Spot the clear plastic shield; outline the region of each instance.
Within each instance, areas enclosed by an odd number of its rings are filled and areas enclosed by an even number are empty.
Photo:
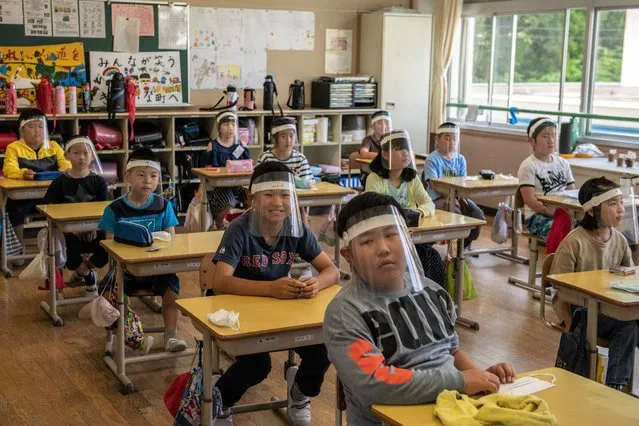
[[[381,157],[381,163],[384,168],[388,170],[404,169],[408,168],[417,171],[416,167],[414,154],[408,133],[400,130],[401,131],[393,131],[384,135],[380,141],[381,149],[380,153]]]
[[[291,117],[276,117],[272,120],[271,129],[271,142],[276,149],[286,151],[298,148],[299,143],[297,135],[297,124],[295,119]]]
[[[639,243],[639,225],[637,217],[637,209],[636,207],[638,200],[633,187],[620,188],[623,195],[624,216],[617,229],[624,234],[628,241],[629,245],[635,245]]]
[[[72,137],[65,145],[65,157],[71,162],[73,167],[82,170],[88,169],[93,173],[99,175],[103,174],[102,166],[99,158],[95,150],[94,145],[88,137],[84,136]]]
[[[262,237],[267,240],[279,237],[301,237],[303,233],[303,223],[300,216],[297,196],[295,190],[295,183],[293,174],[289,172],[272,172],[260,176],[254,180],[249,188],[253,198],[249,220],[250,232],[255,236]]]
[[[49,148],[50,142],[46,116],[42,113],[38,114],[37,112],[30,114],[23,113],[20,117],[18,123],[20,138],[24,140],[31,147],[42,146],[45,148]]]

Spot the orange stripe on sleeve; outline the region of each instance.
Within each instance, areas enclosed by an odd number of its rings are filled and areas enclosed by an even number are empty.
[[[384,358],[382,354],[372,354],[373,347],[371,343],[363,339],[359,339],[350,345],[348,352],[350,359],[355,362],[362,372],[366,374],[373,374],[376,379],[388,384],[402,384],[408,382],[412,377],[412,370],[405,369],[387,366]]]

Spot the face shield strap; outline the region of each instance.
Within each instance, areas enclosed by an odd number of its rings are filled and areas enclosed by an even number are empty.
[[[230,111],[225,111],[218,115],[216,120],[218,124],[221,124],[228,121],[237,122],[237,117],[235,113]]]
[[[128,162],[126,167],[126,171],[128,171],[136,167],[149,167],[153,168],[159,172],[161,172],[161,166],[159,162],[157,162],[149,160],[133,160]]]
[[[452,134],[459,135],[460,132],[458,127],[445,127],[443,128],[438,128],[436,132],[436,135],[445,134]]]
[[[69,152],[70,148],[75,145],[82,143],[84,143],[88,145],[93,146],[92,142],[89,138],[85,137],[77,137],[79,138],[74,138],[69,141],[65,146],[65,152]]]
[[[286,190],[295,193],[295,185],[292,181],[277,180],[272,181],[268,181],[259,183],[254,183],[251,187],[251,192],[253,195],[259,192],[267,191],[272,190]]]
[[[407,133],[405,132],[395,132],[397,133],[392,133],[387,135],[380,141],[380,145],[384,145],[392,141],[393,140],[401,139],[405,139],[409,142],[409,137]]]
[[[384,226],[395,225],[402,222],[397,218],[403,218],[402,214],[392,205],[378,206],[367,209],[351,217],[347,223],[347,228],[342,237],[345,246],[356,237],[361,234],[375,228]]]
[[[528,133],[528,138],[533,138],[533,136],[536,130],[542,125],[546,123],[550,123],[555,124],[554,121],[548,118],[542,118],[531,127]]]
[[[278,133],[287,130],[291,130],[295,132],[297,131],[296,125],[291,123],[287,124],[285,124],[275,127],[271,129],[271,135],[274,136]]]
[[[45,118],[40,116],[35,116],[37,117],[32,117],[21,121],[19,127],[19,129],[21,129],[28,123],[38,121],[42,121],[46,123],[46,119]]]
[[[388,122],[389,126],[391,125],[391,118],[390,116],[381,114],[372,118],[371,123],[372,124],[373,124],[379,121],[384,120]]]
[[[621,196],[624,194],[620,188],[614,188],[604,193],[594,197],[582,205],[583,209],[586,211],[600,205],[600,204],[617,196]]]

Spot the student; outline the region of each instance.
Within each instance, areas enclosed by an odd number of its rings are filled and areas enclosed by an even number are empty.
[[[305,189],[311,188],[313,181],[313,176],[308,161],[305,156],[294,148],[297,144],[297,128],[295,119],[287,117],[275,117],[272,122],[271,129],[271,139],[274,147],[262,153],[258,160],[258,164],[263,162],[274,161],[280,162],[286,165],[293,173],[295,177],[295,184],[296,188]],[[304,224],[308,225],[308,217],[309,207],[301,208],[302,219]]]
[[[568,161],[555,154],[557,143],[557,124],[550,119],[543,116],[532,120],[529,125],[527,131],[529,142],[533,148],[533,153],[522,162],[519,168],[518,175],[520,190],[525,206],[526,227],[530,233],[544,239],[546,238],[552,224],[552,209],[548,209],[544,204],[537,200],[537,196],[560,193],[566,190],[575,189],[575,182]]]
[[[216,119],[217,123],[218,136],[216,140],[209,144],[207,148],[207,158],[206,165],[214,167],[225,167],[227,160],[241,160],[250,159],[250,150],[241,144],[237,136],[237,116],[235,112],[230,109],[219,114]],[[239,203],[245,201],[245,191],[240,187],[218,187],[207,193],[210,208],[217,229],[224,229],[224,217]]]
[[[366,181],[366,192],[372,192],[392,196],[414,219],[412,226],[417,226],[420,218],[433,215],[436,207],[430,198],[417,174],[413,153],[408,132],[398,130],[385,134],[381,140],[381,150],[370,165],[371,172]],[[443,287],[445,278],[444,266],[440,254],[429,244],[419,244],[417,249],[427,277],[432,279]]]
[[[49,187],[44,198],[45,204],[79,203],[95,201],[108,201],[108,195],[107,184],[101,175],[102,170],[100,161],[96,154],[92,141],[84,136],[74,136],[65,144],[65,158],[71,163],[71,167],[53,181]],[[84,283],[86,287],[87,296],[97,295],[97,272],[93,269],[101,268],[108,263],[108,255],[99,242],[105,238],[104,232],[95,232],[69,233],[65,234],[66,248],[66,268],[75,272],[68,285],[72,287]],[[85,260],[81,254],[91,253],[91,258]],[[83,208],[79,204],[78,209]]]
[[[232,222],[225,232],[213,261],[216,265],[213,281],[213,287],[216,294],[226,293],[239,295],[273,297],[282,299],[313,298],[320,291],[338,282],[339,271],[319,245],[309,228],[303,225],[299,217],[294,177],[291,171],[283,164],[276,162],[265,162],[255,168],[248,188],[253,198],[251,209]],[[318,395],[329,364],[324,344],[295,348],[302,359],[300,367],[290,367],[286,372],[288,395],[288,407],[287,414],[293,424],[309,424],[311,420],[310,398]],[[224,412],[216,421],[216,425],[231,425],[230,410],[248,389],[264,380],[272,367],[269,353],[236,356],[234,364],[215,382],[223,402]],[[297,254],[319,272],[317,276],[301,277],[302,281],[287,277]]]
[[[624,194],[617,184],[601,176],[586,181],[579,191],[579,201],[585,211],[584,217],[560,244],[555,254],[550,273],[555,274],[606,269],[617,266],[634,266],[628,243],[623,234],[615,228],[621,224],[625,216],[630,216],[629,220],[632,237],[636,238],[636,231],[635,227],[636,213],[634,206],[624,206]],[[637,345],[639,329],[636,321],[620,321],[599,313],[598,320],[598,337],[610,340],[608,367],[606,377],[606,385],[624,391],[629,381],[634,359],[634,349]],[[553,304],[560,318],[566,321],[568,329],[575,309],[580,309],[560,300],[555,299]]]
[[[64,171],[71,166],[57,142],[49,140],[46,115],[38,109],[30,109],[22,112],[19,117],[17,123],[20,139],[9,144],[6,150],[3,168],[3,174],[5,178],[30,180],[34,180],[36,172],[51,171]],[[43,200],[18,200],[8,199],[6,208],[10,221],[14,228],[19,241],[23,243],[23,227],[26,215],[36,213],[36,205],[43,204]]]
[[[381,421],[372,416],[371,409],[372,404],[410,405],[434,402],[438,394],[445,390],[456,390],[470,395],[485,392],[497,392],[501,383],[511,383],[516,373],[508,363],[497,364],[484,371],[478,368],[460,347],[459,338],[455,330],[456,315],[453,301],[444,289],[425,277],[409,236],[402,207],[393,197],[372,193],[364,193],[351,200],[341,211],[337,221],[337,234],[345,242],[340,253],[349,263],[353,272],[352,281],[329,303],[324,320],[324,337],[329,356],[344,387],[347,405],[348,424],[363,425],[380,425]]]
[[[430,179],[435,179],[449,177],[460,177],[467,176],[467,169],[465,156],[459,153],[459,128],[455,123],[445,122],[439,126],[436,132],[436,148],[428,157],[424,171],[424,181],[427,186],[427,191],[437,208],[442,210],[449,211],[447,199],[448,194],[438,192],[433,188],[429,184]],[[485,220],[485,216],[483,212],[472,200],[463,198],[457,198],[454,213],[461,214],[478,219]],[[471,243],[479,237],[481,227],[477,227],[471,231],[469,237],[464,240],[464,246],[469,247]]]
[[[367,135],[362,141],[359,150],[353,152],[350,156],[351,168],[357,168],[360,166],[356,162],[357,158],[366,159],[375,159],[381,148],[380,142],[383,135],[384,135],[392,130],[392,126],[390,114],[386,111],[381,110],[372,115],[371,120],[372,134]],[[368,174],[364,173],[361,173],[361,180],[363,186],[365,184]]]
[[[116,222],[130,222],[140,224],[146,227],[149,232],[165,231],[173,235],[175,234],[175,227],[178,223],[174,210],[169,201],[158,195],[154,192],[158,186],[161,173],[161,166],[155,154],[149,148],[141,148],[134,151],[130,156],[126,165],[125,180],[130,186],[130,192],[113,201],[105,210],[102,218],[99,223],[98,228],[107,233],[107,238],[112,238],[115,231]],[[137,290],[152,290],[153,294],[162,296],[162,312],[165,328],[165,350],[169,352],[176,352],[185,350],[187,346],[185,341],[177,339],[177,331],[178,311],[176,303],[180,288],[179,280],[176,274],[161,275],[139,278],[125,272],[124,281],[124,290],[126,294],[132,294]]]

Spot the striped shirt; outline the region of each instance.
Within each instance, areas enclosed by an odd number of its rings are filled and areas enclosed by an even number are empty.
[[[274,155],[270,149],[261,154],[258,160],[258,164],[263,163],[261,162],[277,161],[286,165],[293,173],[297,179],[306,180],[312,180],[313,176],[308,161],[304,155],[293,149],[291,156],[285,160],[281,160]]]

